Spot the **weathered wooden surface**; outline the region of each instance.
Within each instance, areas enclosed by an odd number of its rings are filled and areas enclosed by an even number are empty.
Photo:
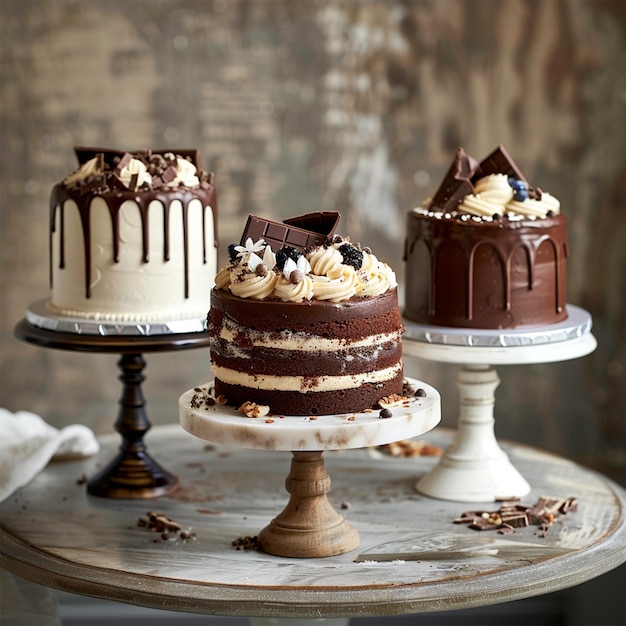
[[[626,559],[625,491],[600,475],[561,458],[519,445],[507,445],[507,452],[533,486],[524,503],[533,504],[541,494],[579,498],[579,508],[552,527],[542,539],[533,525],[509,535],[475,531],[453,522],[469,505],[426,498],[414,492],[414,481],[437,461],[434,457],[397,458],[372,449],[325,452],[326,466],[333,483],[328,498],[358,530],[361,541],[358,550],[337,556],[315,559],[283,558],[256,551],[235,550],[232,541],[257,534],[284,506],[288,496],[283,486],[290,460],[290,453],[208,446],[176,425],[153,429],[149,446],[180,476],[180,491],[154,501],[116,501],[88,496],[81,478],[94,472],[118,444],[114,436],[105,436],[100,456],[86,462],[53,464],[1,505],[2,565],[20,576],[61,589],[153,607],[212,614],[309,617],[399,614],[470,607],[532,596],[575,585],[617,566]],[[150,511],[161,512],[195,534],[197,539],[165,541],[137,522]],[[440,428],[428,434],[427,442],[444,447],[451,441],[451,433]]]
[[[625,225],[625,19],[622,1],[425,0],[376,2],[315,2],[230,0],[223,2],[89,0],[4,0],[0,3],[3,157],[0,164],[1,273],[0,334],[2,404],[12,410],[33,410],[57,426],[81,421],[102,433],[112,431],[118,394],[114,356],[74,354],[44,350],[15,341],[11,331],[29,304],[48,295],[48,197],[51,186],[74,168],[73,144],[131,147],[196,146],[216,176],[222,260],[228,243],[238,238],[248,212],[279,218],[314,209],[337,209],[342,213],[341,232],[371,247],[403,277],[404,212],[433,192],[458,144],[479,157],[503,142],[530,180],[560,198],[570,229],[569,301],[591,312],[599,348],[586,358],[566,363],[502,368],[498,402],[500,435],[570,457],[624,481],[625,345],[624,239]],[[155,424],[175,421],[179,393],[209,376],[207,352],[199,350],[180,356],[156,355],[148,360],[146,398]],[[444,424],[454,425],[457,393],[450,367],[407,360],[408,374],[434,385],[444,396]]]

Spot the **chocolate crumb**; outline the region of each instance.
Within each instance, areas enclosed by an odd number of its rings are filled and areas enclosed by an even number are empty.
[[[258,536],[245,536],[236,539],[231,542],[231,545],[237,550],[259,550],[258,540]]]
[[[176,522],[162,513],[152,512],[148,512],[145,517],[140,517],[137,522],[137,527],[146,528],[152,532],[159,533],[159,539],[154,539],[153,542],[166,541],[175,541],[179,539],[184,541],[196,539],[196,535],[189,529],[184,529]]]
[[[391,418],[393,414],[391,410],[387,408],[383,408],[385,409],[381,409],[379,413],[379,417],[380,419],[384,419]]]

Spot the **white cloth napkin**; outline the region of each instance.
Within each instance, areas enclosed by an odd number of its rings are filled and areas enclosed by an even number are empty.
[[[75,424],[59,429],[52,427],[36,414],[26,411],[11,412],[0,407],[0,503],[17,489],[25,485],[43,469],[51,459],[58,460],[67,460],[83,458],[95,454],[99,449],[99,445],[92,430],[83,425]]]

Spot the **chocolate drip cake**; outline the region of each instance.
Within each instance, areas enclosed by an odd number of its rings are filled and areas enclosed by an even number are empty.
[[[143,322],[203,318],[209,305],[206,288],[212,285],[216,270],[216,224],[217,200],[211,174],[202,170],[197,150],[149,150],[132,153],[109,149],[76,147],[75,151],[80,168],[53,187],[50,199],[50,270],[51,296],[48,306],[53,313],[64,316],[125,322]]]
[[[239,246],[229,245],[230,264],[219,272],[212,293],[208,322],[212,367],[215,378],[215,395],[223,401],[238,407],[245,403],[275,415],[324,415],[356,412],[380,406],[378,401],[403,393],[403,375],[401,336],[403,326],[398,305],[395,274],[368,249],[333,234],[340,215],[329,212],[308,214],[278,224],[251,215]]]
[[[452,164],[435,195],[422,206],[408,211],[404,259],[406,263],[406,295],[404,315],[407,320],[430,325],[479,329],[500,329],[553,324],[566,319],[566,265],[568,254],[567,224],[557,199],[538,188],[531,187],[504,148],[500,146],[479,163],[459,148]]]

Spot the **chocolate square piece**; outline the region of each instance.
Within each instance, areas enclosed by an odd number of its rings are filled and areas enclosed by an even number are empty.
[[[281,223],[272,221],[253,215],[249,215],[241,240],[242,246],[249,237],[255,242],[262,238],[275,252],[287,245],[304,250],[308,248],[322,245],[334,232],[339,220],[339,214],[335,212],[319,212],[288,219]]]

